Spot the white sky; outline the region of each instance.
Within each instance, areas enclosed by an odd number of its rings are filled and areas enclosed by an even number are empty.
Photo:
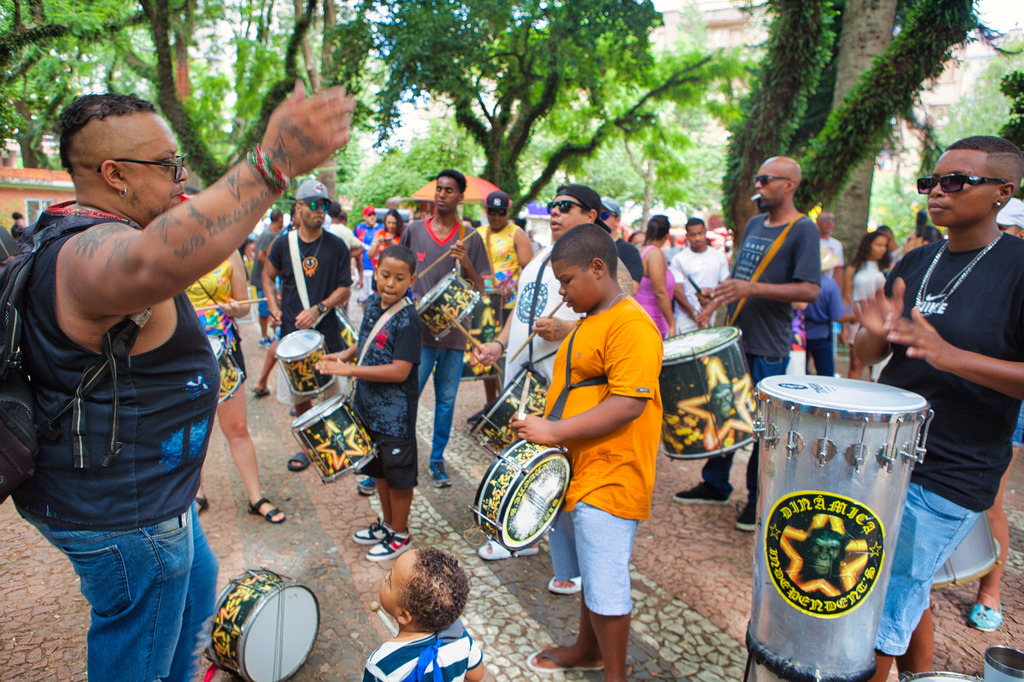
[[[994,29],[1005,32],[1015,27],[1024,29],[1024,3],[1020,0],[977,0],[980,14],[984,23]],[[658,11],[665,11],[678,8],[684,5],[690,4],[695,0],[654,0],[654,5]]]

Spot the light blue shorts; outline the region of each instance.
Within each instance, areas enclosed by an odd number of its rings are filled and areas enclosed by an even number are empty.
[[[911,636],[930,600],[930,592],[935,572],[949,557],[973,526],[980,513],[966,509],[933,492],[911,482],[908,490],[903,519],[900,528],[882,615],[876,637],[875,648],[882,653],[891,656],[900,656],[906,652]]]
[[[1016,428],[1012,437],[1012,447],[1021,447],[1024,442],[1024,404],[1022,404],[1021,410],[1019,413]]]
[[[596,614],[606,616],[617,616],[629,614],[632,608],[629,564],[638,521],[619,517],[580,501],[570,513],[560,512],[553,527],[550,540],[552,556],[557,579],[568,579],[575,576],[582,576],[583,595],[587,607]]]

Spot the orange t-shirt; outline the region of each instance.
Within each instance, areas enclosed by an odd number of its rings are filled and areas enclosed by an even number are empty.
[[[656,459],[661,435],[662,405],[659,382],[663,352],[663,340],[651,318],[633,298],[627,298],[606,311],[581,321],[573,342],[571,372],[572,385],[592,377],[607,376],[608,384],[576,388],[569,392],[562,417],[566,418],[586,412],[613,394],[646,399],[645,409],[638,418],[605,435],[565,442],[572,465],[572,477],[563,509],[570,512],[580,500],[621,518],[642,520],[649,518],[655,477]],[[550,412],[565,383],[567,339],[558,349],[545,414]]]

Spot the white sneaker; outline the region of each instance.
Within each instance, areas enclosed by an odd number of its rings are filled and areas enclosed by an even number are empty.
[[[513,555],[509,550],[494,540],[489,540],[486,544],[478,548],[477,552],[481,559],[488,561],[494,561],[507,559],[512,557]],[[535,546],[527,547],[516,551],[515,556],[520,557],[536,555],[539,551],[539,547]]]

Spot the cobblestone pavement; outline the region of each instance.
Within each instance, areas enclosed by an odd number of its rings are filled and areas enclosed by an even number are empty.
[[[247,569],[264,566],[307,585],[318,597],[321,623],[315,647],[293,680],[360,680],[365,659],[386,635],[369,606],[390,563],[377,564],[364,560],[365,550],[348,539],[353,531],[373,521],[378,513],[377,499],[358,496],[351,478],[324,486],[311,468],[299,475],[286,470],[285,461],[296,449],[286,408],[270,397],[258,400],[250,396],[251,381],[246,387],[251,428],[261,465],[264,493],[289,516],[279,527],[246,513],[246,494],[219,430],[214,433],[205,471],[210,510],[200,518],[219,561],[221,586]],[[698,481],[701,462],[676,462],[660,457],[652,518],[640,525],[633,554],[633,619],[628,661],[632,680],[742,680],[746,653],[743,643],[750,609],[753,535],[733,529],[740,492],[734,493],[729,507],[675,505],[670,496]],[[411,524],[415,546],[436,545],[459,556],[470,577],[472,593],[463,621],[484,649],[487,670],[498,680],[534,680],[524,661],[531,652],[554,643],[570,643],[578,620],[578,596],[554,596],[544,588],[552,573],[545,540],[539,556],[484,563],[474,552],[484,538],[475,528],[469,506],[492,456],[469,437],[465,418],[484,402],[482,384],[473,381],[460,388],[453,435],[446,456],[453,487],[433,489],[426,467],[432,425],[433,385],[427,384],[418,424],[421,470]],[[88,608],[68,562],[6,504],[0,506],[0,521],[8,532],[0,548],[0,678],[14,680],[84,680]],[[1012,532],[1010,561],[1003,586],[1004,627],[988,635],[966,627],[964,620],[973,604],[976,583],[938,590],[932,595],[937,633],[936,669],[981,675],[986,645],[1024,645],[1024,467],[1018,462],[1007,496]],[[243,327],[250,370],[258,367],[263,357],[253,324]],[[746,456],[740,452],[732,472],[734,486],[742,491]],[[563,675],[566,680],[601,680],[600,673]],[[236,679],[226,672],[218,672],[214,680]]]

